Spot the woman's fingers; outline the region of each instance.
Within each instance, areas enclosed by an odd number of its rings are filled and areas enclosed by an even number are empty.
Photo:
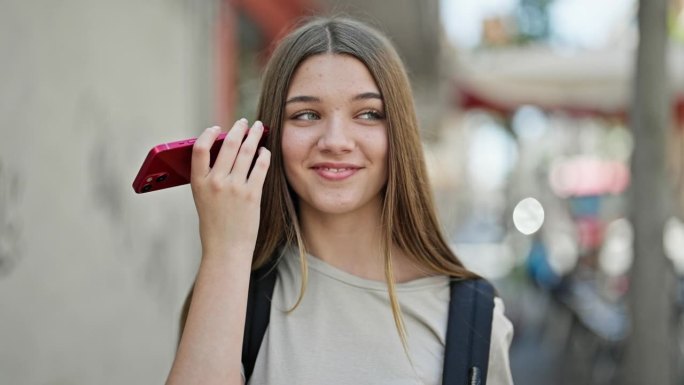
[[[256,121],[251,128],[240,148],[235,160],[231,173],[246,180],[250,167],[253,162],[256,153],[258,149],[258,146],[264,130],[263,125],[260,121]]]
[[[219,175],[226,176],[230,173],[243,140],[248,129],[247,120],[243,118],[237,121],[230,130],[225,137],[211,172]]]
[[[216,126],[208,128],[198,137],[193,147],[191,170],[191,180],[195,184],[210,174],[219,179],[232,175],[244,183],[247,179],[251,165],[255,164],[254,178],[250,176],[250,180],[261,181],[261,186],[270,162],[270,151],[261,151],[255,162],[255,157],[264,129],[263,125],[259,120],[249,129],[246,119],[239,119],[225,137],[213,166],[210,166],[210,150],[220,133],[220,128]]]
[[[204,178],[210,171],[210,150],[213,144],[220,133],[220,129],[217,125],[206,129],[204,131],[196,140],[193,146],[191,162],[191,182],[197,178]]]
[[[250,174],[249,178],[247,182],[249,185],[259,187],[260,191],[263,186],[270,164],[271,152],[267,149],[263,147],[259,149],[255,164]]]

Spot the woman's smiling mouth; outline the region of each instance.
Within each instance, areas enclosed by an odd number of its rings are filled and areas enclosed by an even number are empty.
[[[336,181],[343,180],[353,175],[362,168],[358,166],[349,164],[341,164],[323,163],[319,163],[311,167],[319,176],[327,180]]]

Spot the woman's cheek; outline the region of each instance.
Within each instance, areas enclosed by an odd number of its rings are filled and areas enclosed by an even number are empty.
[[[284,156],[301,156],[307,153],[311,147],[315,145],[316,141],[316,136],[313,130],[308,130],[304,128],[296,127],[288,127],[283,131],[282,147]]]

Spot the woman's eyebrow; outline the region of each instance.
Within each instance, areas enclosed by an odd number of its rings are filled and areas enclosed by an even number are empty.
[[[290,103],[315,102],[320,103],[321,99],[317,97],[304,95],[300,95],[302,96],[295,96],[288,99],[285,103],[286,105]]]
[[[367,92],[356,95],[352,99],[353,101],[371,99],[378,99],[381,101],[383,100],[382,96],[378,93],[374,92]]]
[[[296,103],[320,103],[321,99],[317,97],[313,96],[303,95],[297,95],[299,96],[294,96],[286,100],[285,104]],[[377,99],[381,101],[383,100],[382,96],[376,92],[364,92],[353,97],[352,100],[353,101],[372,99]]]

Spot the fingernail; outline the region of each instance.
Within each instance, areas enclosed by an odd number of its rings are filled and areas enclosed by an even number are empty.
[[[257,120],[254,124],[254,127],[259,129],[263,129],[263,123],[261,121]]]
[[[247,119],[243,117],[243,119],[242,117],[239,121],[246,124],[247,122],[248,124],[248,120]]]
[[[220,129],[220,127],[215,125],[215,126],[210,127],[210,130],[215,131],[219,131]]]

